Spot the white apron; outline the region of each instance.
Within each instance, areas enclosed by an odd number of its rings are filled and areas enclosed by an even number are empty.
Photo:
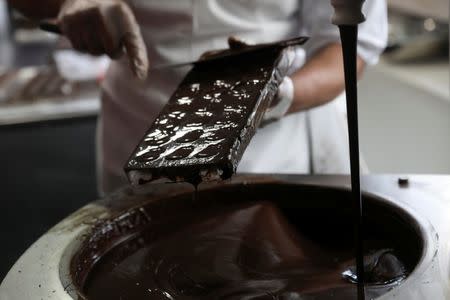
[[[301,1],[295,0],[274,1],[270,0],[133,0],[129,2],[138,20],[148,49],[150,64],[174,63],[198,58],[204,51],[226,47],[227,36],[234,35],[252,42],[265,42],[279,40],[308,33],[300,30],[301,26],[298,15]],[[129,156],[187,71],[189,69],[161,69],[150,73],[147,82],[141,83],[134,79],[127,66],[127,61],[123,59],[112,63],[103,86],[102,109],[99,130],[98,164],[100,187],[104,192],[109,192],[127,183],[123,168]],[[247,148],[237,172],[280,173],[289,173],[293,174],[314,172],[327,173],[347,173],[349,169],[345,118],[339,114],[334,101],[324,106],[310,111],[290,115],[259,130]],[[308,122],[312,130],[308,131]],[[309,149],[313,149],[312,156]]]

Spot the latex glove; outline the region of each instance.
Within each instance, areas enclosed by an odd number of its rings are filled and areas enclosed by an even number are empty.
[[[267,125],[267,123],[279,120],[286,115],[290,108],[294,99],[294,86],[291,78],[287,76],[283,78],[283,80],[278,89],[277,96],[273,101],[270,106],[265,113],[262,121],[263,125]]]
[[[144,79],[147,77],[148,69],[148,60],[147,51],[138,25],[134,15],[128,5],[124,2],[120,0],[66,0],[62,6],[58,18],[58,22],[65,36],[71,41],[74,48],[79,51],[95,55],[106,54],[114,59],[119,58],[125,51],[129,60],[131,69],[137,78]]]
[[[280,119],[286,115],[290,108],[293,102],[294,98],[294,85],[292,80],[289,76],[303,66],[306,60],[306,54],[303,48],[297,47],[290,47],[286,49],[287,53],[286,53],[288,61],[288,67],[287,76],[284,77],[279,87],[276,98],[273,101],[270,107],[266,112],[263,118],[263,125]]]
[[[306,60],[306,53],[303,48],[296,46],[285,48],[287,59],[287,65],[288,69],[286,74],[281,83],[278,90],[277,95],[265,113],[262,122],[262,127],[274,121],[281,119],[289,110],[294,99],[294,86],[292,80],[289,76],[303,66]],[[225,49],[209,51],[203,54],[200,59],[204,59],[210,56],[218,54],[222,52],[237,50],[244,48],[251,44],[231,35],[228,40],[229,49]]]
[[[209,58],[213,56],[222,55],[233,51],[236,50],[236,51],[252,45],[253,44],[233,36],[229,36],[231,37],[228,37],[228,48],[224,49],[220,49],[207,51],[202,54],[199,59],[200,60],[208,59]]]

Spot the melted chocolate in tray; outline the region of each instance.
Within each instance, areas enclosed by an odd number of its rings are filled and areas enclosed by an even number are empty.
[[[216,179],[227,179],[235,172],[238,163],[245,149],[256,130],[266,109],[275,95],[278,86],[285,72],[283,47],[277,47],[257,51],[230,58],[225,58],[197,65],[190,71],[174,93],[168,103],[152,125],[130,159],[125,169],[128,173],[133,170],[138,176],[129,176],[134,183],[143,183],[163,177],[176,181],[200,182],[206,174],[214,175]]]
[[[254,201],[252,196],[244,196],[247,201],[230,200],[226,203],[193,207],[197,204],[168,204],[172,210],[166,219],[161,217],[161,207],[154,216],[159,216],[137,233],[130,235],[100,258],[84,281],[83,288],[88,300],[113,299],[180,299],[184,300],[197,299],[287,299],[333,299],[346,300],[357,299],[356,270],[354,254],[350,206],[328,209],[320,207],[296,211],[292,208],[280,207],[269,201],[265,201],[261,191],[261,201]],[[370,218],[372,224],[368,226],[367,249],[364,259],[367,296],[371,298],[380,296],[402,282],[413,268],[412,256],[417,255],[418,246],[404,241],[411,240],[404,232],[405,239],[400,244],[396,239],[400,225],[395,223],[399,218],[378,208],[373,208],[383,221]],[[200,201],[207,203],[217,201],[217,196],[205,194]],[[326,225],[316,221],[321,216],[327,219]]]

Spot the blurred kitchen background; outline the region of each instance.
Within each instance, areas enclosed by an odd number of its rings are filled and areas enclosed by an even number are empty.
[[[95,166],[95,143],[96,121],[99,108],[99,86],[108,63],[107,58],[94,58],[73,52],[67,42],[57,36],[38,30],[35,25],[9,9],[5,0],[0,0],[0,186],[0,226],[1,240],[0,281],[12,264],[31,243],[52,226],[71,212],[97,197]],[[389,0],[390,30],[389,46],[378,65],[368,70],[360,84],[360,135],[362,152],[371,172],[376,173],[450,173],[449,25],[449,0]],[[26,226],[17,226],[22,219]]]

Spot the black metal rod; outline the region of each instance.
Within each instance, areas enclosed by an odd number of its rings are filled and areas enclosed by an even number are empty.
[[[352,196],[354,216],[355,243],[358,290],[358,299],[361,300],[365,299],[364,282],[364,246],[363,239],[364,235],[363,208],[363,204],[361,195],[360,178],[359,140],[358,129],[358,116],[357,93],[357,45],[358,29],[357,25],[347,25],[343,26],[339,26],[341,37],[343,51],[346,95],[350,155]]]

